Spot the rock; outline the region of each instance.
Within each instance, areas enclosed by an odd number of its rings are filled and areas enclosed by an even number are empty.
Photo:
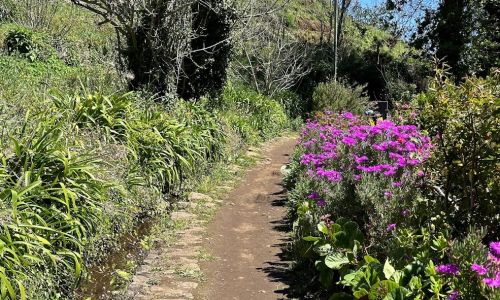
[[[187,209],[185,208],[189,207],[190,203],[185,201],[180,201],[176,203],[177,208],[180,209]]]
[[[190,213],[181,211],[175,211],[177,212],[172,212],[171,217],[171,219],[175,221],[182,220],[192,220],[196,218],[196,216]]]
[[[209,196],[204,194],[193,192],[188,195],[188,201],[191,202],[196,202],[200,201],[213,202],[213,198],[212,198]]]

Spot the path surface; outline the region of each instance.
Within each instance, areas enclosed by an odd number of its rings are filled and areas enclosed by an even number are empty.
[[[285,201],[286,193],[281,185],[282,179],[280,168],[287,162],[296,142],[294,138],[286,138],[272,144],[263,152],[264,162],[255,167],[247,173],[239,187],[232,191],[213,221],[207,228],[207,236],[203,243],[203,247],[216,257],[214,261],[201,263],[201,269],[204,274],[205,282],[200,285],[195,293],[195,299],[212,300],[250,300],[285,299],[287,287],[285,278],[280,278],[283,270],[288,267],[288,263],[281,260],[282,254],[282,248],[288,240],[286,225],[284,221],[286,213]]]

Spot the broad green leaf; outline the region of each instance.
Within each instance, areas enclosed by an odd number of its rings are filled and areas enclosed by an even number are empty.
[[[327,266],[332,269],[337,270],[341,268],[343,266],[349,263],[349,260],[344,253],[336,252],[330,254],[326,256],[325,261],[326,266]]]
[[[386,278],[387,279],[391,279],[394,274],[396,271],[392,265],[391,266],[390,261],[388,258],[385,263],[383,268],[383,272]]]
[[[307,236],[308,237],[303,237],[303,240],[311,242],[315,242],[320,240],[320,238],[319,237]]]
[[[317,226],[318,231],[325,234],[328,234],[329,231],[328,228],[324,222],[320,222]]]
[[[380,263],[377,259],[372,257],[368,255],[364,256],[364,258],[365,262],[369,264],[370,263]]]

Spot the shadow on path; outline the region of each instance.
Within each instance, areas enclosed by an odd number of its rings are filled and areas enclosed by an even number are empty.
[[[315,296],[308,295],[305,286],[312,280],[306,277],[307,272],[303,272],[295,267],[293,263],[294,259],[291,251],[292,239],[291,235],[293,230],[292,226],[293,222],[288,214],[285,217],[277,220],[271,220],[270,223],[275,231],[287,234],[277,242],[270,247],[279,249],[277,261],[270,261],[266,262],[266,267],[258,268],[257,269],[267,274],[270,281],[280,283],[279,286],[286,286],[286,288],[273,291],[282,297],[277,299],[315,299],[320,300],[317,295]],[[274,206],[286,208],[288,200],[286,189],[280,184],[282,191],[271,194],[276,197],[272,202],[272,206]]]

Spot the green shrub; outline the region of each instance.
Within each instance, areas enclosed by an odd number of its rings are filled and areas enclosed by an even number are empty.
[[[500,177],[499,167],[500,161],[500,73],[495,73],[485,78],[469,77],[461,84],[457,85],[439,70],[436,78],[432,83],[429,91],[418,96],[414,103],[418,114],[412,113],[416,116],[418,122],[431,136],[435,137],[435,149],[433,158],[429,165],[429,173],[431,177],[430,185],[439,187],[440,192],[436,194],[438,209],[443,210],[449,223],[453,225],[458,232],[466,230],[470,225],[481,226],[488,226],[490,232],[488,237],[498,239],[500,235]]]
[[[284,109],[277,101],[260,94],[255,91],[245,87],[228,85],[224,91],[219,108],[223,114],[228,114],[227,118],[229,122],[243,138],[247,142],[253,143],[259,140],[268,139],[277,135],[288,126],[288,118]],[[257,140],[256,136],[260,137]]]
[[[357,114],[362,114],[371,108],[369,100],[364,91],[365,87],[363,86],[350,86],[344,81],[334,82],[336,81],[329,81],[331,82],[321,83],[315,88],[313,96],[313,110],[318,111],[329,111],[338,113],[348,111]]]
[[[132,93],[122,94],[117,94],[110,96],[104,96],[98,93],[94,93],[83,97],[78,96],[64,97],[54,97],[54,104],[58,110],[70,112],[71,121],[80,127],[86,127],[101,128],[107,131],[108,135],[123,139],[128,128],[127,119],[127,115],[132,105]]]
[[[100,225],[101,206],[107,198],[107,186],[95,177],[99,161],[86,153],[77,151],[76,147],[63,138],[63,131],[60,124],[49,121],[41,122],[33,131],[20,131],[21,138],[12,137],[9,143],[0,145],[0,175],[0,202],[8,209],[9,215],[7,220],[2,220],[3,226],[0,233],[1,255],[1,271],[5,276],[1,281],[1,290],[17,293],[23,298],[25,283],[39,280],[48,269],[53,274],[59,269],[61,273],[68,276],[66,284],[72,285],[83,271],[82,258],[83,247]],[[14,292],[10,286],[17,286]],[[30,290],[28,296],[36,291]]]
[[[297,94],[290,91],[281,92],[274,94],[272,98],[278,102],[285,110],[287,114],[290,119],[294,119],[303,116],[306,112],[306,104],[304,100]]]
[[[6,50],[9,55],[16,53],[24,57],[33,62],[38,58],[38,48],[33,40],[32,33],[26,30],[14,30],[9,32],[6,37],[4,41],[4,45]]]

